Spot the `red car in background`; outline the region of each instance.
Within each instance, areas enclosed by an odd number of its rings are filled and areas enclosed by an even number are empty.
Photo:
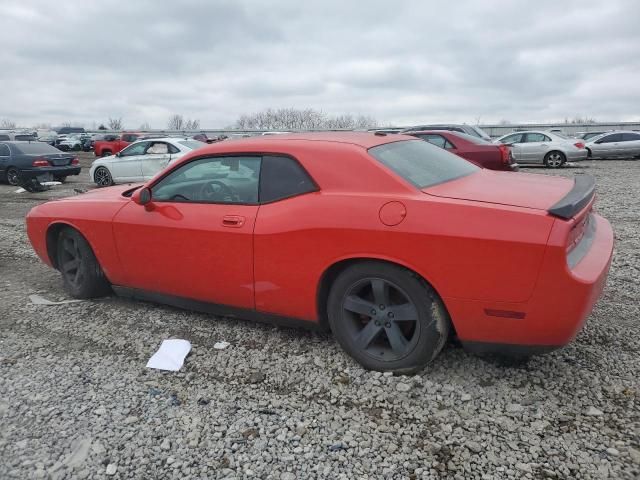
[[[143,134],[131,132],[125,132],[119,135],[111,136],[105,135],[105,139],[101,140],[96,140],[94,143],[94,155],[98,157],[102,157],[114,155],[136,140]]]
[[[509,146],[501,144],[494,144],[481,138],[453,131],[432,130],[406,132],[406,134],[419,138],[456,154],[466,159],[483,168],[494,170],[509,171],[518,171],[518,166],[511,156]]]
[[[340,346],[366,368],[406,373],[417,370],[436,357],[453,329],[465,347],[477,351],[500,351],[527,355],[558,348],[575,338],[605,285],[613,248],[613,232],[608,222],[593,211],[595,184],[593,177],[579,174],[575,179],[485,170],[447,151],[409,136],[351,132],[328,132],[262,136],[203,146],[170,165],[145,185],[109,187],[38,205],[27,216],[27,233],[37,254],[46,263],[61,272],[65,287],[73,297],[86,298],[108,294],[112,290],[121,295],[224,315],[331,329]]]

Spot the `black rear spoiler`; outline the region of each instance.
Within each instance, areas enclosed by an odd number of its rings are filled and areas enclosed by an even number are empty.
[[[587,174],[582,174],[574,177],[574,186],[565,196],[548,210],[549,214],[565,219],[570,219],[583,209],[591,200],[595,194],[595,178]]]

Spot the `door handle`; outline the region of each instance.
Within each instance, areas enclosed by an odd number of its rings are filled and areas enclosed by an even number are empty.
[[[237,228],[239,228],[243,226],[245,222],[245,217],[241,216],[233,215],[225,215],[222,220],[222,225],[226,227]]]

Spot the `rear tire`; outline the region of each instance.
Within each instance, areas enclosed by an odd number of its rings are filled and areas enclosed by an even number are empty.
[[[407,374],[418,371],[434,359],[441,350],[449,336],[450,322],[444,305],[435,291],[412,272],[402,267],[381,262],[371,261],[354,265],[346,269],[336,278],[329,293],[327,310],[330,325],[335,338],[345,351],[366,369]]]
[[[90,246],[86,240],[78,231],[67,227],[60,232],[57,244],[57,267],[62,275],[64,286],[68,293],[75,298],[84,299],[103,296],[109,293],[110,286]]]
[[[112,177],[109,171],[106,167],[100,166],[94,172],[94,182],[100,187],[105,187],[110,186],[114,184]]]
[[[107,150],[105,151],[103,151],[101,155],[103,157],[107,157],[112,155],[112,152]]]
[[[17,169],[13,167],[11,167],[7,169],[6,174],[7,183],[10,185],[14,186],[18,186],[20,182],[19,175],[19,173]]]
[[[546,167],[551,168],[559,168],[563,166],[566,161],[566,156],[562,152],[556,151],[551,151],[546,154],[544,158],[544,163]]]

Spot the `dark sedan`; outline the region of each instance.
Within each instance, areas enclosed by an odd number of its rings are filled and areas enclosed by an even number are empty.
[[[12,185],[22,185],[33,182],[42,182],[54,180],[63,181],[70,175],[78,175],[81,170],[78,159],[75,155],[62,152],[49,144],[41,142],[0,142],[0,179]]]
[[[501,144],[496,144],[489,142],[477,137],[458,132],[438,130],[420,131],[406,132],[405,134],[419,138],[456,154],[459,156],[468,160],[480,167],[493,170],[512,171],[518,171],[518,165],[514,161],[508,146]]]

